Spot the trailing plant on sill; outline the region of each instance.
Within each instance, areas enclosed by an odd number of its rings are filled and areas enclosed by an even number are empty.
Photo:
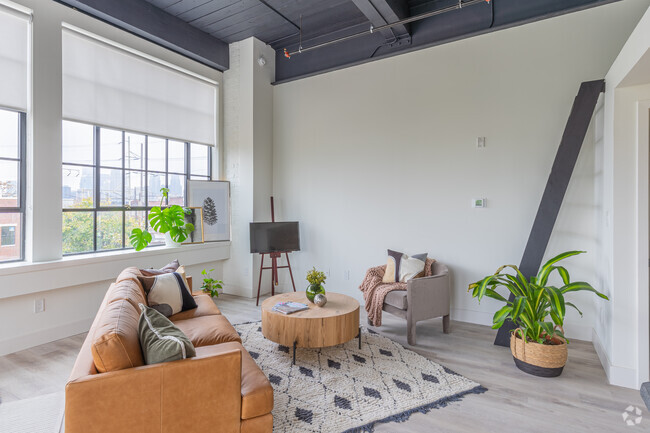
[[[212,297],[218,297],[219,295],[218,289],[222,289],[223,282],[220,280],[213,279],[210,274],[214,269],[207,270],[205,269],[200,272],[206,278],[203,278],[203,285],[201,286],[204,293],[208,294]]]
[[[557,343],[557,336],[566,342],[563,332],[564,320],[567,306],[574,308],[582,317],[582,312],[573,303],[565,301],[565,294],[578,291],[589,291],[608,301],[607,296],[597,291],[588,282],[571,282],[569,273],[565,267],[556,265],[559,261],[586,251],[568,251],[551,259],[542,266],[536,276],[526,279],[516,265],[506,265],[499,268],[496,273],[470,285],[468,291],[472,291],[472,296],[481,301],[486,296],[506,304],[493,315],[493,329],[499,329],[509,318],[521,330],[517,335],[525,335],[526,341],[549,345]],[[563,285],[559,288],[548,284],[549,278],[555,272],[561,277]],[[504,287],[515,296],[511,302],[495,290],[500,287]],[[514,275],[503,272],[507,268],[514,270]]]
[[[168,233],[173,242],[180,243],[184,242],[194,230],[194,225],[185,221],[185,215],[190,213],[190,210],[178,205],[173,205],[163,208],[163,201],[168,198],[169,188],[161,188],[160,191],[162,195],[160,205],[151,209],[148,218],[149,224],[152,229],[159,233],[164,234]],[[146,229],[134,228],[129,237],[130,242],[136,251],[140,251],[149,245],[153,238],[152,234]]]

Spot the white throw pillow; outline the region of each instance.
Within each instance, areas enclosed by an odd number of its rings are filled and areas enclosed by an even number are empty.
[[[410,257],[404,254],[401,259],[399,273],[399,282],[406,282],[412,279],[424,271],[425,263],[422,259],[414,256]]]
[[[193,298],[185,281],[184,275],[178,272],[172,272],[151,277],[137,276],[144,288],[149,306],[163,314],[164,316],[169,317],[180,312],[198,307]]]

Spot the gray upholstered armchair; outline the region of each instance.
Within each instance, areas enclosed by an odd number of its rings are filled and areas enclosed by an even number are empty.
[[[408,281],[406,291],[391,291],[385,298],[382,310],[407,320],[407,336],[408,344],[415,345],[416,339],[416,323],[419,321],[443,316],[443,333],[449,333],[450,319],[450,286],[447,266],[436,261],[432,265],[432,276],[417,278]]]

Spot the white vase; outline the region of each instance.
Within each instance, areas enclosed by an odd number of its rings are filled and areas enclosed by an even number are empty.
[[[173,248],[180,247],[182,243],[176,242],[173,240],[172,239],[169,233],[169,232],[165,233],[164,232],[165,245],[170,248]]]

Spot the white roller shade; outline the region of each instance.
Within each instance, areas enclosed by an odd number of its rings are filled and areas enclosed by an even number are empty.
[[[217,88],[215,84],[121,48],[66,28],[63,32],[63,117],[68,120],[78,121],[180,140],[212,145],[216,145],[216,122]]]
[[[28,92],[30,40],[30,16],[26,14],[0,4],[0,106],[26,111],[28,107]]]

